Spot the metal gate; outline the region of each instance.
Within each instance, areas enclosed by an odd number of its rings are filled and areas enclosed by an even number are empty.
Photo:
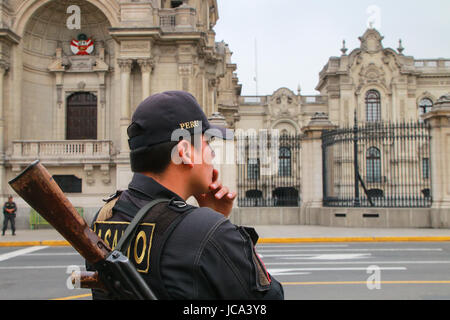
[[[432,202],[431,191],[430,142],[430,125],[420,122],[402,122],[398,123],[384,122],[365,123],[357,125],[356,120],[353,128],[342,128],[323,132],[322,139],[323,163],[323,184],[324,206],[341,207],[430,207]]]
[[[241,207],[296,207],[300,205],[300,136],[286,134],[280,135],[272,133],[270,134],[266,131],[262,131],[258,134],[242,135],[237,135],[236,139],[238,166],[238,205]]]

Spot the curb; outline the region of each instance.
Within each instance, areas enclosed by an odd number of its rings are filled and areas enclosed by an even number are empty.
[[[259,239],[258,243],[262,244],[289,243],[308,243],[341,242],[445,242],[450,241],[450,237],[420,237],[415,236],[411,237],[353,237],[331,238],[263,238]]]
[[[45,240],[41,241],[18,241],[4,242],[0,242],[0,247],[14,247],[35,246],[70,246],[70,242],[63,240]]]
[[[420,237],[415,236],[411,237],[352,237],[330,238],[262,238],[258,240],[258,244],[282,244],[305,243],[347,242],[450,242],[450,237]],[[53,246],[58,247],[71,246],[69,242],[64,240],[44,240],[42,241],[22,241],[0,242],[0,247],[14,247],[37,246]]]

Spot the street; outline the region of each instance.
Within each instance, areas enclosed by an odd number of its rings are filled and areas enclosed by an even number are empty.
[[[286,300],[323,300],[336,299],[341,300],[402,299],[450,299],[450,242],[402,242],[400,243],[342,243],[270,244],[258,245],[257,249],[271,275],[283,283]],[[70,271],[79,268],[84,271],[84,261],[72,247],[34,246],[36,247],[0,247],[0,299],[91,299],[89,289],[69,289],[67,282]]]
[[[271,245],[260,246],[258,251],[270,273],[284,284],[286,300],[356,300],[361,299],[368,300],[383,299],[387,300],[406,299],[450,299],[450,243],[408,243],[345,243],[311,244]]]

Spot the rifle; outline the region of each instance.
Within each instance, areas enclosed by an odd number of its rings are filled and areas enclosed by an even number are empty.
[[[113,250],[100,238],[89,227],[70,202],[44,166],[37,160],[31,163],[20,175],[8,182],[17,193],[64,237],[86,260],[93,265],[97,272],[84,272],[79,275],[79,279],[82,283],[81,287],[88,288],[100,288],[105,289],[117,299],[126,300],[136,299],[143,300],[156,300],[156,297],[128,258],[121,251]],[[72,282],[76,281],[73,275]]]

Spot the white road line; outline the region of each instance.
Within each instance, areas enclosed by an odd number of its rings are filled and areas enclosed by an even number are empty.
[[[282,269],[270,268],[269,267],[268,272],[273,275],[285,275],[289,274],[286,272],[294,272],[299,271],[297,272],[308,271],[367,271],[367,267],[347,267],[345,268],[302,268]],[[388,271],[404,271],[408,269],[405,267],[379,267],[379,270]]]
[[[33,246],[35,247],[30,247],[13,251],[8,253],[2,254],[0,256],[0,261],[3,261],[19,256],[43,249],[48,248],[48,246]]]
[[[353,261],[339,262],[335,261],[331,262],[272,262],[264,261],[265,266],[274,265],[340,265],[363,264],[368,264],[368,261]],[[450,261],[370,261],[370,264],[376,265],[385,264],[450,264]]]
[[[71,253],[33,253],[25,254],[22,256],[79,256],[79,253],[73,252],[69,252]]]
[[[352,253],[320,254],[300,254],[292,255],[294,254],[286,255],[263,255],[259,253],[258,254],[261,258],[272,257],[278,257],[282,259],[289,259],[296,260],[300,259],[317,260],[341,260],[358,259],[362,259],[372,257],[371,253]]]
[[[301,250],[303,249],[283,250],[265,250],[257,249],[258,253],[260,252],[264,254],[270,252],[331,252],[329,251],[335,252],[339,252],[360,251],[369,252],[373,251],[382,252],[384,251],[389,252],[399,252],[404,251],[408,252],[415,251],[436,251],[440,252],[444,250],[441,248],[375,248],[371,249],[367,248],[347,248],[343,249],[309,249]],[[279,255],[272,255],[277,257]],[[267,256],[271,256],[271,255],[264,255]]]
[[[18,270],[41,269],[67,269],[69,266],[69,265],[55,265],[56,266],[14,266],[0,267],[0,270]],[[76,267],[78,267],[81,269],[79,270],[84,270],[85,266],[84,265],[80,265]],[[70,265],[71,266],[73,266],[74,265]]]
[[[267,247],[267,249],[276,248],[345,248],[349,246],[350,245],[264,245],[260,244],[262,245],[257,245],[257,249],[265,250]]]

